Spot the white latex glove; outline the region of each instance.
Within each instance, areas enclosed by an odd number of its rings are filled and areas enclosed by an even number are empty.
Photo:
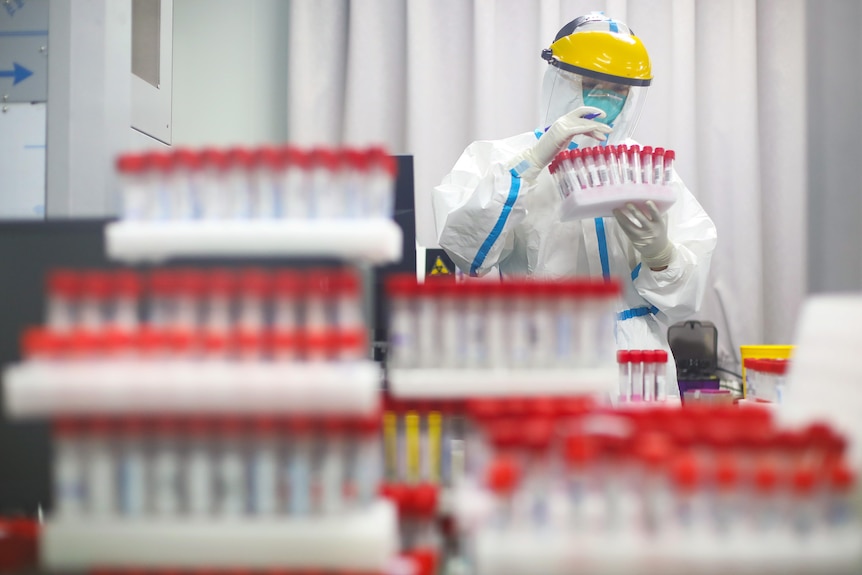
[[[585,134],[599,141],[604,141],[607,134],[614,130],[611,126],[583,117],[590,116],[602,118],[606,116],[605,112],[598,108],[586,106],[581,106],[556,120],[551,126],[539,139],[534,146],[524,151],[513,163],[512,167],[517,167],[526,161],[527,165],[518,170],[523,173],[529,166],[540,170],[547,166],[559,152],[565,149],[575,136]]]
[[[675,249],[668,237],[667,225],[663,217],[659,212],[654,202],[647,201],[645,211],[630,203],[626,205],[625,209],[615,209],[613,213],[618,223],[637,251],[641,254],[643,263],[653,270],[657,270],[665,267],[670,263]]]

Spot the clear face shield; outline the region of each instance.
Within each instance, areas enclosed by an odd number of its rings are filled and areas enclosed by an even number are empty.
[[[647,86],[634,86],[602,80],[566,71],[553,66],[548,66],[542,86],[542,99],[544,116],[542,124],[543,129],[547,129],[556,120],[570,111],[582,106],[591,106],[602,109],[607,117],[595,120],[614,127],[613,132],[608,135],[608,143],[617,144],[632,137],[644,103]],[[599,146],[599,141],[581,134],[572,141],[580,147]]]

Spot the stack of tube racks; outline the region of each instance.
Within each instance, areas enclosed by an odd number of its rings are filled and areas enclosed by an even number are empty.
[[[355,267],[397,261],[401,254],[401,229],[393,220],[395,160],[380,148],[305,150],[283,145],[279,148],[174,150],[122,155],[116,162],[122,207],[118,219],[105,227],[105,248],[111,260],[162,265],[177,258],[285,258],[304,261],[297,269],[273,262],[264,268],[199,266],[101,270],[58,269],[47,278],[44,323],[21,332],[21,361],[5,367],[3,377],[4,404],[11,419],[50,421],[52,432],[53,504],[39,532],[39,567],[48,570],[123,573],[132,571],[213,572],[315,571],[379,574],[390,571],[399,551],[397,512],[390,500],[382,496],[380,365],[370,360],[365,289]]]
[[[47,278],[46,322],[22,333],[22,362],[6,367],[3,381],[7,410],[13,417],[50,419],[53,431],[53,512],[41,531],[41,564],[49,569],[179,567],[359,569],[382,573],[398,550],[395,508],[379,495],[381,483],[379,365],[368,360],[359,279],[350,267],[293,268],[156,268],[144,273],[128,270],[57,270]]]

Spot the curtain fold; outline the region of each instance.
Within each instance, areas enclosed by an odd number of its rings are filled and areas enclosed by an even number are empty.
[[[717,225],[719,242],[712,264],[710,288],[698,319],[713,321],[718,327],[723,364],[737,362],[740,344],[791,342],[797,313],[806,292],[805,217],[805,83],[804,0],[607,0],[603,2],[581,0],[327,0],[312,2],[293,0],[289,13],[288,140],[301,144],[384,144],[394,152],[414,155],[418,243],[435,248],[436,237],[429,195],[471,140],[499,138],[538,127],[541,78],[547,65],[538,56],[563,24],[593,9],[627,22],[649,49],[655,75],[635,137],[642,143],[676,149],[680,174]]]

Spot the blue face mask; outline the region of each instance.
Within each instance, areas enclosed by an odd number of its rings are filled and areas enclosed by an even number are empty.
[[[613,90],[598,87],[588,90],[584,90],[583,100],[585,105],[595,107],[603,110],[606,114],[606,118],[596,118],[596,121],[609,125],[614,122],[621,112],[626,101],[626,97]]]

